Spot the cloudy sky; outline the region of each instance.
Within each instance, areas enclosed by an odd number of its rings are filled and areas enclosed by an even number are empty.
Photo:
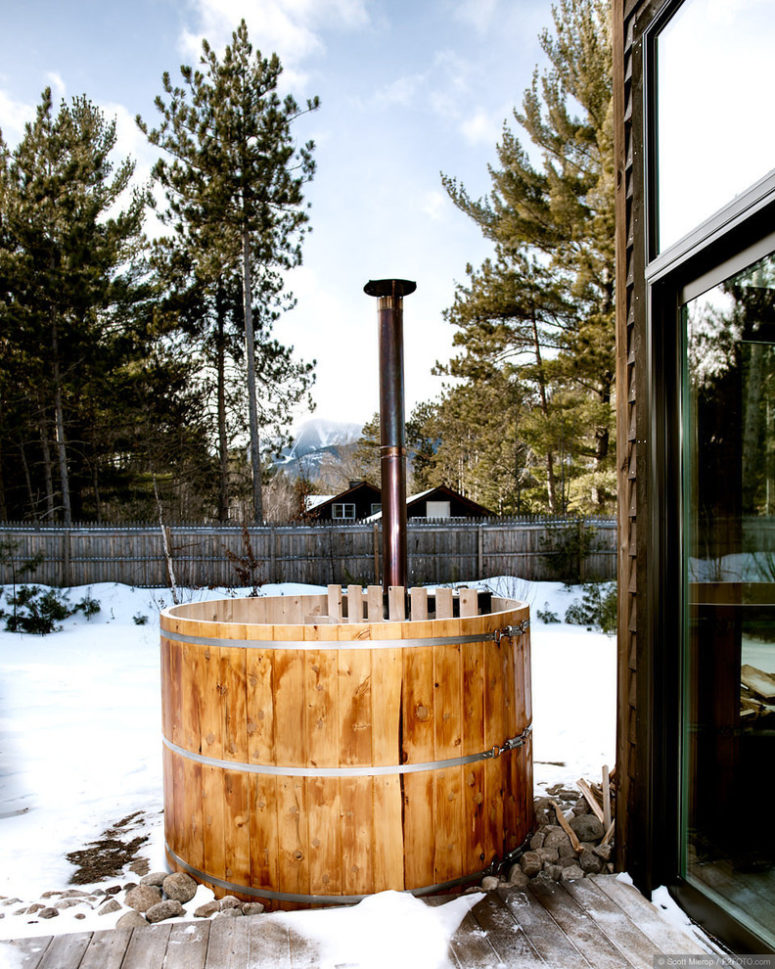
[[[138,112],[152,125],[158,116],[153,104],[165,69],[176,79],[180,63],[196,64],[204,36],[218,49],[228,41],[241,16],[246,18],[252,43],[264,53],[277,51],[285,67],[284,84],[300,100],[318,94],[321,110],[297,122],[297,138],[316,140],[317,175],[308,188],[313,231],[304,247],[304,265],[290,276],[299,305],[279,322],[276,335],[306,359],[317,359],[316,416],[334,420],[363,422],[378,409],[376,302],[361,291],[368,278],[402,277],[417,280],[417,292],[405,300],[406,409],[441,392],[441,381],[429,373],[435,361],[450,358],[452,333],[441,312],[452,303],[455,281],[464,281],[467,261],[477,266],[490,251],[475,225],[453,206],[441,188],[440,171],[459,178],[474,197],[489,192],[488,164],[496,163],[495,145],[541,58],[537,34],[552,21],[548,0],[135,0],[0,0],[0,128],[11,145],[18,139],[46,84],[58,98],[86,94],[118,120],[120,151],[137,159],[139,176],[146,176],[155,156],[132,121]]]

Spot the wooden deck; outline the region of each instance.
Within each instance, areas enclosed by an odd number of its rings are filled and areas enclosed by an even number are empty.
[[[698,953],[698,942],[664,920],[656,909],[631,887],[612,876],[599,876],[568,884],[533,884],[527,893],[503,888],[490,894],[467,915],[450,944],[450,966],[462,969],[516,969],[549,966],[553,969],[653,969],[653,956],[662,953]],[[19,969],[320,969],[317,946],[297,936],[265,915],[243,918],[163,924],[136,929],[122,929],[19,940],[2,944],[15,947]]]

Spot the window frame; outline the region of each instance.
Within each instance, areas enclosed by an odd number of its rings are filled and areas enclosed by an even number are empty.
[[[331,507],[332,511],[331,515],[332,520],[341,521],[355,521],[357,513],[356,504],[353,502],[333,502]],[[348,509],[353,510],[351,515],[344,513]],[[337,509],[342,509],[343,513],[341,514],[337,514]]]
[[[652,884],[665,884],[682,907],[709,930],[740,951],[767,952],[768,945],[734,917],[721,904],[684,879],[681,874],[683,721],[682,698],[685,684],[683,615],[685,611],[682,558],[684,542],[684,406],[683,365],[685,350],[680,306],[775,249],[775,179],[767,178],[771,185],[767,198],[757,192],[750,210],[742,212],[738,199],[712,221],[717,226],[710,232],[705,224],[647,268],[645,282],[647,339],[644,348],[646,376],[644,384],[649,429],[646,444],[647,485],[645,546],[650,557],[639,631],[647,642],[648,665],[638,673],[647,680],[642,686],[650,727],[643,764],[650,778],[649,868]]]
[[[659,154],[658,131],[658,66],[657,43],[659,35],[682,6],[691,0],[666,0],[643,32],[643,78],[642,93],[643,141],[645,161],[644,206],[645,221],[647,278],[659,278],[693,255],[699,246],[711,244],[759,209],[766,206],[775,189],[775,167],[697,225],[682,237],[660,252],[659,247],[659,190],[658,167]]]

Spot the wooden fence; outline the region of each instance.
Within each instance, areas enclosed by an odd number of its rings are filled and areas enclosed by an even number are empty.
[[[451,583],[507,574],[530,580],[558,579],[580,581],[610,580],[616,577],[616,523],[614,519],[530,519],[512,519],[411,521],[407,529],[410,584]],[[178,585],[238,587],[255,584],[289,582],[317,584],[379,583],[382,538],[380,524],[292,524],[250,526],[246,536],[238,525],[176,525],[165,528]],[[158,525],[140,524],[131,527],[88,524],[69,527],[0,523],[0,583],[31,581],[54,586],[74,586],[113,581],[139,587],[163,587],[169,585],[162,530]],[[33,573],[21,574],[24,563],[38,556],[39,562]]]

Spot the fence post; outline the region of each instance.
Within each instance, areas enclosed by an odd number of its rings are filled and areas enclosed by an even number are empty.
[[[275,526],[272,522],[269,529],[269,539],[270,547],[269,551],[270,565],[270,582],[275,583],[279,581],[279,579],[276,574],[276,535]]]
[[[71,543],[70,531],[66,527],[62,534],[62,561],[60,587],[66,588],[70,585]]]
[[[481,579],[484,578],[483,565],[483,527],[480,522],[478,526],[477,543],[477,579]]]
[[[380,580],[379,565],[380,561],[379,546],[379,531],[378,524],[374,521],[372,530],[373,542],[374,577],[374,584],[376,585],[380,584]]]

